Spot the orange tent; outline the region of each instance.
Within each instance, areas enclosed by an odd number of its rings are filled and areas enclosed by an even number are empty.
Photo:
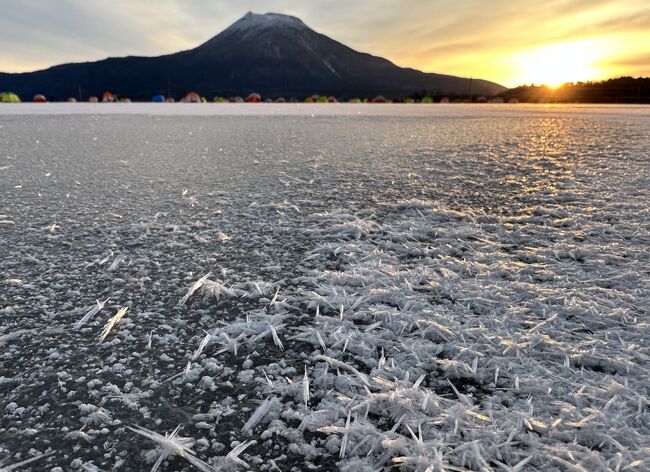
[[[102,97],[101,101],[104,102],[114,102],[116,99],[114,95],[109,91],[105,91],[102,95]]]

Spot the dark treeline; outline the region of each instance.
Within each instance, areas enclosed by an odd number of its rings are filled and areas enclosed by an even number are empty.
[[[650,78],[621,77],[602,81],[595,81],[568,83],[556,88],[532,85],[516,87],[500,94],[506,101],[514,99],[520,102],[537,103],[650,103]]]

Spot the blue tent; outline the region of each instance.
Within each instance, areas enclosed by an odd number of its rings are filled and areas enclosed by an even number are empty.
[[[152,97],[152,101],[158,103],[164,103],[165,101],[165,97],[162,95],[156,95]]]

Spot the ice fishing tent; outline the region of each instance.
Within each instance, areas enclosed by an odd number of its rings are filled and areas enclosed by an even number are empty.
[[[335,97],[331,96],[327,99],[328,103],[338,103],[338,101]]]
[[[74,97],[69,97],[67,100],[67,102],[72,103],[76,103],[77,101],[78,100]]]
[[[387,101],[385,97],[381,96],[376,96],[372,101],[372,103],[387,103]]]
[[[181,99],[181,103],[200,103],[202,102],[201,97],[198,93],[194,92],[189,92]]]
[[[260,103],[262,100],[262,98],[260,94],[256,93],[252,93],[250,94],[249,94],[246,100],[249,103]]]
[[[109,91],[105,91],[102,95],[102,99],[101,101],[105,103],[112,102],[114,102],[116,99],[114,95]]]
[[[279,97],[274,101],[277,103],[286,103],[286,101],[283,97]]]
[[[47,102],[47,98],[43,95],[41,94],[37,94],[35,95],[34,96],[32,102],[37,103],[45,103]]]
[[[0,94],[0,102],[5,103],[20,103],[21,101],[18,95],[15,94],[11,92],[3,92],[1,93]]]
[[[154,95],[152,98],[152,102],[159,103],[164,103],[165,101],[165,96],[163,95]]]
[[[88,100],[89,103],[97,103],[99,102],[99,98],[96,96],[90,96]]]

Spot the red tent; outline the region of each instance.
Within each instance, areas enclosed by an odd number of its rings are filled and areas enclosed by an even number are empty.
[[[201,103],[201,96],[196,92],[188,92],[181,100],[182,103]]]

